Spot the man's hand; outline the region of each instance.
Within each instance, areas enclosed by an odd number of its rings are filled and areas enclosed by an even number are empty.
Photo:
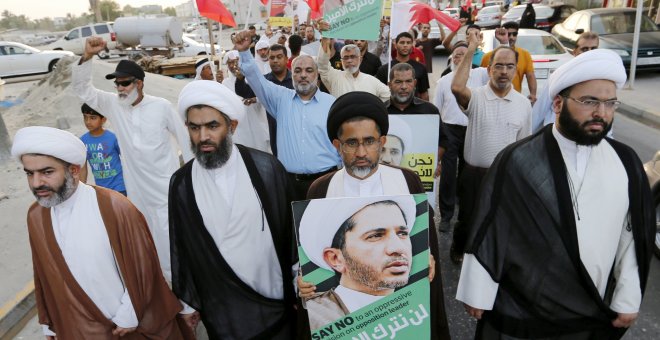
[[[507,29],[502,27],[495,29],[495,37],[498,41],[500,44],[507,45],[509,44],[508,33]]]
[[[194,332],[200,320],[200,313],[197,311],[194,312],[189,314],[180,314],[185,323],[186,323]]]
[[[57,337],[55,336],[46,336],[46,339],[49,340],[57,340]]]
[[[88,37],[85,43],[85,47],[82,60],[81,59],[81,63],[90,59],[95,55],[100,52],[106,49],[106,43],[104,39],[100,37]]]
[[[468,35],[467,37],[468,43],[468,48],[472,48],[472,51],[475,51],[477,47],[478,47],[480,43],[479,38],[479,33],[474,30],[471,30]]]
[[[244,105],[248,106],[252,104],[256,103],[257,99],[256,97],[252,98],[244,98],[243,101]]]
[[[234,38],[234,49],[235,49],[240,52],[248,50],[250,48],[251,40],[251,33],[248,31],[242,31],[238,33],[237,33]]]
[[[483,309],[480,309],[472,307],[466,304],[464,304],[464,306],[468,314],[478,320],[480,320],[484,311]]]
[[[322,37],[320,41],[321,45],[323,50],[327,55],[332,56],[334,55],[333,50],[331,39],[323,37]]]
[[[531,94],[528,96],[528,100],[529,99],[532,106],[534,105],[537,100],[537,99],[536,95]]]
[[[299,290],[299,297],[304,298],[310,298],[315,293],[316,289],[316,287],[311,283],[303,281],[301,275],[297,275],[297,282]]]
[[[429,275],[428,277],[430,282],[432,282],[434,278],[435,274],[435,262],[434,258],[432,254],[429,254]]]
[[[638,313],[618,313],[618,315],[616,319],[612,321],[612,325],[615,327],[620,328],[624,327],[627,328],[631,326],[634,322],[638,316]]]
[[[112,332],[113,335],[117,335],[121,337],[135,331],[136,329],[136,327],[130,328],[122,328],[117,326]]]
[[[440,177],[442,170],[442,164],[439,160],[436,167],[436,170],[434,174],[434,178],[436,178]]]

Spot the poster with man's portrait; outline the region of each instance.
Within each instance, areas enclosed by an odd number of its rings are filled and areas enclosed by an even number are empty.
[[[310,323],[311,339],[430,339],[430,306],[428,225],[429,215],[426,194],[410,195],[343,198],[333,198],[294,202],[293,207],[301,274],[304,281],[311,283],[316,287],[314,295],[305,301]]]
[[[381,151],[381,163],[398,166],[412,170],[419,175],[425,190],[429,195],[429,202],[435,202],[433,195],[434,185],[434,174],[436,170],[438,159],[437,155],[438,149],[440,119],[438,115],[424,114],[389,114],[389,129],[386,142]]]

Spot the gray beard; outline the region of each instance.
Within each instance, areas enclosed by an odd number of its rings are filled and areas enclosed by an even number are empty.
[[[352,66],[354,67],[346,68],[344,71],[350,74],[351,75],[352,75],[357,72],[359,71],[359,66]]]
[[[317,89],[316,85],[310,82],[309,84],[305,85],[303,85],[295,83],[294,86],[296,92],[300,95],[308,95],[312,93]]]
[[[378,165],[378,164],[379,163],[375,162],[367,166],[357,167],[359,166],[349,166],[348,169],[347,169],[352,176],[362,179],[366,178]]]
[[[405,97],[393,94],[392,94],[391,98],[396,102],[400,104],[408,103],[413,97],[414,96],[414,92],[411,92],[411,94],[409,96]]]
[[[118,99],[119,103],[123,106],[130,106],[136,101],[138,97],[138,93],[137,88],[133,88],[129,94],[123,97],[122,96],[118,94]]]
[[[44,187],[38,187],[33,189],[33,193],[36,198],[38,203],[42,206],[46,208],[51,208],[60,204],[65,201],[72,196],[76,189],[76,183],[71,173],[68,169],[65,169],[65,179],[63,184],[57,189],[49,188],[54,193],[49,197],[38,197],[36,194],[36,190],[39,190]]]
[[[211,170],[222,167],[228,160],[231,155],[233,146],[232,134],[231,132],[226,135],[224,140],[217,147],[214,152],[202,152],[200,149],[202,143],[194,144],[191,139],[191,147],[196,159],[204,169]]]

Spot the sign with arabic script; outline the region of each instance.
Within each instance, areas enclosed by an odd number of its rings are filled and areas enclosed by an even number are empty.
[[[381,158],[382,163],[394,165],[413,170],[420,178],[425,190],[429,195],[429,202],[435,202],[433,193],[434,185],[434,175],[437,165],[437,157],[440,128],[440,116],[431,114],[389,114],[389,129],[386,144],[382,147]]]
[[[428,229],[429,215],[426,194],[409,195],[318,199],[292,203],[302,280],[314,284],[315,293],[304,301],[309,319],[311,338],[315,340],[421,339],[430,339],[430,305]]]
[[[380,20],[382,16],[383,4],[383,0],[326,0],[324,3],[324,20],[328,22],[331,30],[323,32],[323,37],[343,39],[368,40],[377,40],[380,32]]]

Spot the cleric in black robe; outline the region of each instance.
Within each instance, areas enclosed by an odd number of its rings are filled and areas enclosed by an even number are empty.
[[[244,113],[242,102],[233,96],[218,96],[219,92],[231,90],[216,82],[199,80],[192,82],[183,89],[179,97],[179,110],[186,121],[196,157],[173,175],[170,183],[169,204],[172,274],[172,288],[177,297],[187,305],[182,313],[187,322],[194,327],[200,316],[211,339],[291,339],[295,320],[294,310],[295,298],[292,282],[291,267],[294,262],[294,246],[290,210],[290,190],[285,170],[278,160],[269,154],[232,143],[231,138]]]
[[[549,88],[557,121],[532,136],[511,145],[499,154],[484,180],[477,211],[472,222],[456,298],[463,301],[469,314],[479,319],[475,339],[619,339],[637,317],[648,275],[655,224],[649,185],[640,160],[629,146],[605,137],[610,128],[617,105],[616,90],[625,83],[626,74],[619,56],[609,50],[596,50],[584,53],[557,69],[549,79]]]
[[[337,149],[343,160],[344,168],[325,175],[314,181],[308,192],[307,199],[316,199],[330,197],[355,197],[414,194],[426,193],[418,175],[410,170],[379,163],[380,149],[384,143],[389,127],[389,122],[387,109],[382,101],[370,93],[356,91],[345,94],[339,97],[332,106],[329,113],[327,125],[328,136]],[[429,240],[430,252],[435,260],[431,262],[435,275],[430,284],[431,339],[451,339],[446,316],[439,255],[439,243],[432,210],[429,206]],[[357,150],[350,152],[345,144],[350,139],[355,139],[359,144]],[[298,318],[301,327],[306,318]]]

